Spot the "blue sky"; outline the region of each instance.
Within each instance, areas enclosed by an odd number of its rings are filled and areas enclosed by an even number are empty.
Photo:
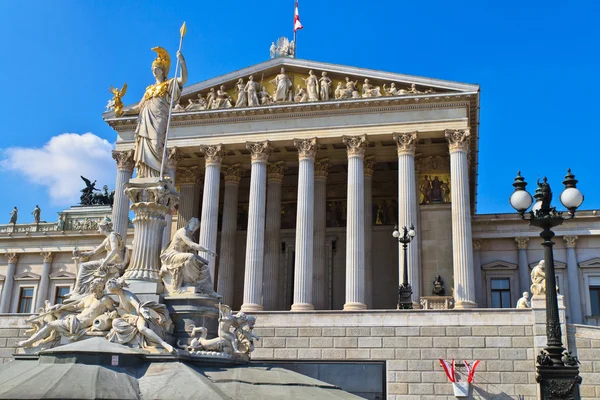
[[[511,212],[507,200],[518,168],[534,188],[535,178],[547,175],[558,196],[567,167],[572,168],[586,197],[583,209],[600,209],[597,165],[600,128],[595,123],[600,105],[596,73],[600,72],[598,20],[600,2],[516,1],[493,2],[471,1],[412,1],[300,0],[300,17],[305,27],[298,35],[298,54],[300,58],[471,83],[481,84],[478,213]],[[56,221],[56,212],[77,202],[80,173],[114,187],[114,162],[107,158],[116,135],[100,118],[109,96],[108,86],[130,85],[124,103],[136,102],[152,79],[149,66],[155,55],[149,48],[160,44],[174,54],[178,43],[178,29],[185,19],[189,27],[184,46],[190,84],[267,60],[269,44],[280,36],[292,34],[293,0],[233,1],[56,1],[0,1],[0,35],[3,55],[0,70],[4,82],[0,105],[3,126],[0,147],[0,183],[5,190],[0,199],[0,222],[16,204],[21,212],[19,222],[31,221],[35,203],[42,207],[42,219]]]

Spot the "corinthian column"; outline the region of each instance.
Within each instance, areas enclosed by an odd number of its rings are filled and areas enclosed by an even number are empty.
[[[44,307],[46,298],[48,300],[48,292],[50,276],[51,267],[54,255],[52,252],[42,252],[41,254],[43,257],[43,267],[40,282],[37,293],[36,299],[35,312],[39,309]]]
[[[262,297],[265,226],[265,218],[267,161],[272,149],[269,141],[261,142],[247,142],[246,146],[251,153],[251,179],[250,188],[247,236],[245,267],[244,294],[241,310],[246,312],[259,311],[263,310]]]
[[[359,310],[366,309],[365,300],[365,266],[364,191],[364,168],[363,164],[367,142],[366,134],[359,136],[343,136],[343,143],[347,145],[348,163],[347,222],[346,255],[346,288],[344,310]]]
[[[267,183],[266,222],[264,272],[263,295],[263,304],[265,310],[276,310],[279,306],[278,298],[279,284],[280,255],[281,251],[280,238],[282,182],[286,167],[283,161],[273,162],[267,165]]]
[[[14,282],[14,276],[16,271],[16,267],[18,260],[18,253],[6,253],[8,260],[8,266],[5,281],[2,290],[2,294],[0,302],[0,313],[10,313],[10,308],[13,288]]]
[[[299,160],[298,183],[297,211],[294,276],[294,302],[291,307],[291,311],[300,311],[313,310],[312,298],[313,262],[314,208],[314,162],[317,150],[317,142],[315,137],[311,139],[295,139],[294,144],[298,150]]]
[[[225,185],[224,194],[223,215],[219,256],[219,267],[217,292],[223,295],[223,304],[232,304],[234,292],[234,273],[236,244],[237,226],[237,212],[239,185],[241,177],[241,171],[240,164],[223,165],[224,185]]]
[[[329,159],[325,158],[316,161],[314,168],[314,231],[313,254],[313,301],[316,309],[328,309],[328,280],[327,259],[326,236],[326,188],[329,166]]]
[[[372,307],[373,264],[372,263],[372,176],[376,165],[375,156],[365,157],[364,170],[364,206],[365,245],[365,300],[367,307]]]
[[[454,286],[455,308],[473,308],[477,307],[475,299],[473,264],[472,236],[470,206],[467,153],[470,134],[468,130],[446,130],[445,135],[449,146],[451,170],[451,191],[453,258]]]
[[[224,152],[222,144],[207,146],[200,146],[200,152],[204,154],[205,158],[205,171],[201,222],[199,238],[199,244],[208,250],[216,253],[216,247],[218,227],[218,219],[219,197],[220,175],[221,165]],[[215,260],[214,256],[201,251],[199,255],[209,261],[209,266],[211,278],[214,283],[215,269]]]
[[[519,287],[521,293],[518,294],[520,299],[522,292],[529,292],[530,288],[530,276],[528,260],[527,253],[527,249],[529,238],[527,237],[515,237],[516,244],[518,253],[518,266],[520,286]]]
[[[418,140],[418,132],[410,132],[408,133],[394,133],[393,138],[397,145],[398,159],[398,227],[417,225],[418,211],[418,201],[416,189],[415,170],[415,152]],[[420,241],[419,230],[417,226],[417,234],[407,248],[408,268],[408,276],[412,291],[413,308],[420,308],[421,286],[420,261],[419,259]],[[399,261],[402,265],[402,244],[399,243]],[[399,282],[403,281],[402,266],[399,270]]]
[[[129,217],[128,219],[130,203],[129,199],[125,194],[125,184],[128,183],[132,176],[134,165],[133,157],[134,151],[132,150],[120,151],[112,150],[112,156],[117,164],[117,175],[115,187],[115,193],[112,214],[112,219],[114,230],[121,235],[121,237],[126,241],[126,236],[129,225]]]
[[[183,154],[177,146],[172,148],[168,149],[167,158],[165,165],[165,174],[170,178],[173,185],[176,185],[177,164],[183,159]],[[163,249],[170,242],[171,238],[172,226],[173,214],[175,213],[175,209],[172,209],[170,214],[165,216],[165,220],[166,224],[163,232],[162,247]]]
[[[201,175],[200,168],[196,166],[188,167],[177,168],[176,173],[176,180],[179,188],[180,196],[178,211],[177,227],[178,229],[187,225],[187,224],[192,217],[198,217],[198,206],[200,194],[200,189]]]
[[[577,236],[564,236],[563,238],[567,252],[567,275],[569,291],[568,290],[569,300],[568,304],[569,306],[569,314],[571,318],[570,323],[577,324],[583,324],[583,305],[581,301],[581,296],[580,292],[581,290],[578,270],[578,266],[575,247],[576,245]]]

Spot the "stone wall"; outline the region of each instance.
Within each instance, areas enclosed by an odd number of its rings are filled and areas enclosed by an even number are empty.
[[[600,327],[593,327],[581,325],[568,325],[568,334],[569,348],[573,353],[577,355],[580,361],[580,374],[583,380],[581,387],[581,395],[583,399],[596,399],[600,398]]]
[[[17,342],[25,338],[24,333],[26,329],[29,329],[25,320],[31,315],[21,314],[0,314],[0,363],[8,362],[12,359],[12,355],[16,350],[17,346]]]

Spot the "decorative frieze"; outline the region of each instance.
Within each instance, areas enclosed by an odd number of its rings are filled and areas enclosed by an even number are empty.
[[[268,158],[272,151],[272,147],[269,140],[259,142],[246,142],[246,147],[251,153],[251,162],[267,162]]]
[[[133,158],[134,154],[134,150],[128,150],[122,151],[112,150],[112,158],[116,161],[118,169],[126,170],[132,172],[134,168],[134,162]]]
[[[222,170],[224,177],[224,183],[239,184],[241,177],[242,172],[241,167],[239,163],[235,164],[222,166]]]
[[[364,158],[365,153],[368,143],[366,135],[358,135],[356,136],[343,136],[342,139],[343,143],[347,146],[348,157],[357,157]]]
[[[18,262],[18,258],[19,254],[14,252],[4,254],[7,256],[9,265],[10,264],[15,264]]]
[[[298,150],[299,160],[306,159],[310,159],[314,160],[318,149],[316,136],[315,138],[305,139],[294,139],[294,145]]]
[[[449,155],[434,155],[432,156],[422,157],[418,157],[415,161],[415,166],[416,170],[420,173],[438,171],[450,171],[450,160]]]
[[[42,255],[44,264],[45,263],[52,263],[54,257],[54,253],[52,252],[41,252],[40,254]]]
[[[286,166],[284,161],[279,161],[275,162],[272,162],[267,165],[267,181],[275,181],[281,183],[284,177]]]
[[[215,145],[200,145],[200,151],[205,157],[206,165],[212,164],[216,164],[220,165],[222,163],[222,159],[225,154],[222,143]]]
[[[563,236],[563,240],[565,244],[565,247],[570,248],[575,248],[577,239],[578,239],[578,236],[574,235],[569,235],[567,236]]]
[[[400,133],[393,133],[393,140],[396,142],[397,146],[398,155],[409,154],[414,156],[416,148],[418,141],[418,132],[414,132]]]
[[[201,174],[199,166],[191,166],[193,167],[177,168],[177,178],[176,180],[178,185],[188,185],[192,184],[199,185],[201,184]]]
[[[468,150],[470,134],[469,130],[445,130],[445,136],[448,142],[450,152],[459,151],[467,152]]]
[[[375,169],[377,162],[376,164],[375,156],[367,156],[369,157],[365,157],[364,166],[364,173],[365,177],[372,177],[372,175]]]
[[[527,237],[515,237],[515,241],[517,246],[517,249],[527,249],[529,238]]]
[[[328,158],[324,158],[315,161],[314,172],[314,176],[315,180],[319,179],[324,180],[326,180],[328,176],[329,168],[330,164],[329,163],[330,159]]]

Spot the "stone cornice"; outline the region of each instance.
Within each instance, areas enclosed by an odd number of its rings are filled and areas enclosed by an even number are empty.
[[[293,143],[298,150],[298,154],[299,160],[308,159],[314,160],[316,156],[318,148],[317,143],[317,138],[311,138],[309,139],[294,139]]]
[[[234,164],[230,165],[222,165],[222,172],[224,176],[224,180],[225,184],[239,184],[241,177],[242,172],[240,164]]]
[[[219,165],[222,163],[222,159],[225,154],[222,143],[215,145],[200,145],[200,151],[205,157],[206,165]]]

